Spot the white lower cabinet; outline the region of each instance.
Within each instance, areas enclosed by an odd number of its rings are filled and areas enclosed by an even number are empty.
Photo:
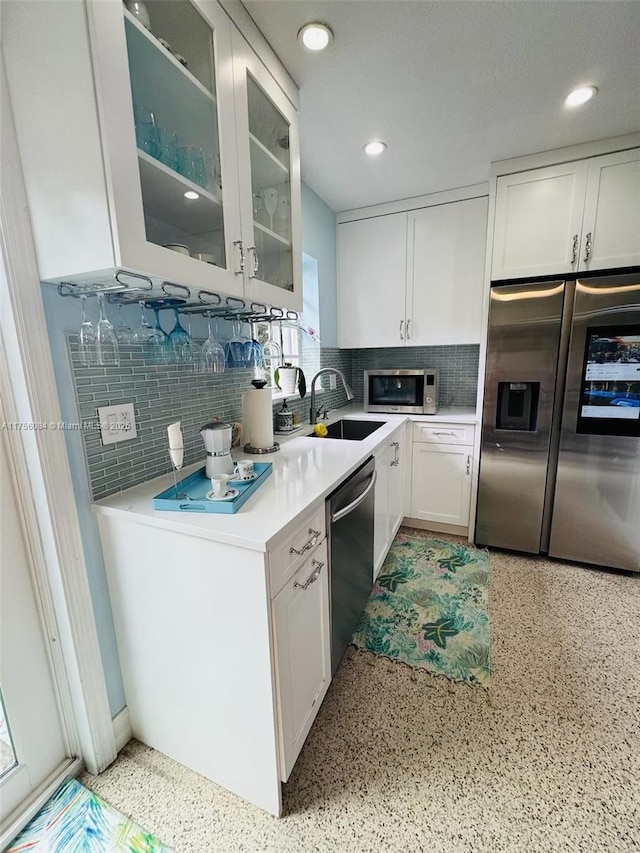
[[[407,443],[405,426],[403,424],[390,438],[375,456],[377,477],[375,489],[374,564],[373,579],[377,577],[396,533],[405,515],[405,491],[406,449]]]
[[[280,736],[281,780],[287,781],[331,681],[329,591],[329,580],[326,539],[323,541],[272,601],[272,612],[275,635]]]
[[[459,528],[468,528],[473,468],[473,447],[474,429],[473,425],[449,424],[439,424],[433,427],[415,423],[414,432],[410,517],[422,521]]]

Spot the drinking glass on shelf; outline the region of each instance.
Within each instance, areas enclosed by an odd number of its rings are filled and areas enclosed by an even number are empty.
[[[178,167],[177,142],[177,136],[174,132],[164,128],[159,128],[159,160],[165,165],[176,172]]]
[[[191,337],[181,324],[178,310],[176,306],[174,309],[175,319],[175,324],[172,330],[169,334],[168,338],[173,350],[173,354],[176,362],[181,363],[190,363],[193,359],[192,341]]]
[[[100,315],[98,323],[96,336],[98,348],[100,364],[104,366],[118,366],[120,363],[119,347],[115,331],[113,326],[106,316],[106,311],[104,294],[100,293],[98,296],[98,300]]]
[[[86,297],[82,295],[81,300],[83,319],[79,333],[79,356],[82,364],[87,367],[99,364],[99,354],[97,346],[97,339],[96,330],[93,324],[88,318],[86,312]]]
[[[211,316],[208,319],[208,338],[204,343],[199,353],[200,373],[224,373],[226,366],[226,357],[224,348],[216,338],[214,334]]]
[[[206,188],[207,184],[207,177],[205,167],[204,155],[201,149],[188,146],[184,146],[177,149],[177,171],[189,180],[201,187]]]
[[[154,113],[146,107],[135,103],[133,107],[134,113],[134,119],[136,135],[136,143],[138,148],[156,159],[160,158],[160,129],[157,125]]]
[[[276,212],[276,218],[278,221],[278,227],[280,232],[284,231],[288,231],[288,227],[290,222],[290,202],[289,198],[288,187],[285,186],[284,190],[278,195],[278,198]]]
[[[125,322],[123,316],[123,306],[121,302],[118,306],[118,324],[115,328],[115,332],[116,338],[119,344],[130,344],[134,342],[134,332]]]
[[[263,205],[263,201],[262,196],[260,191],[253,193],[253,213],[254,221],[258,221],[259,215],[262,209]]]
[[[267,188],[263,190],[262,196],[265,208],[269,216],[269,227],[272,232],[273,230],[273,218],[277,208],[279,195],[277,188]]]

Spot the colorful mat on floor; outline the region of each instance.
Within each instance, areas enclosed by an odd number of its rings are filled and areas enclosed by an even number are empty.
[[[396,537],[378,577],[360,623],[351,642],[359,648],[475,686],[488,686],[490,675],[490,630],[488,608],[488,553],[469,546],[436,539],[418,532],[402,529]]]
[[[172,853],[169,849],[156,838],[139,827],[77,781],[70,778],[62,785],[7,849],[6,853],[104,853]]]

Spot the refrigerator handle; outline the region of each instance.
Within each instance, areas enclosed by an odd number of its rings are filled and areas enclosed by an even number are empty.
[[[572,242],[571,265],[574,266],[577,260],[579,240],[579,234],[574,234]]]

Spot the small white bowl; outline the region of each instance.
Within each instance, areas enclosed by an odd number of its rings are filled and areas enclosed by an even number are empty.
[[[192,255],[191,254],[188,246],[181,244],[165,244],[164,247],[172,251],[188,256]]]

